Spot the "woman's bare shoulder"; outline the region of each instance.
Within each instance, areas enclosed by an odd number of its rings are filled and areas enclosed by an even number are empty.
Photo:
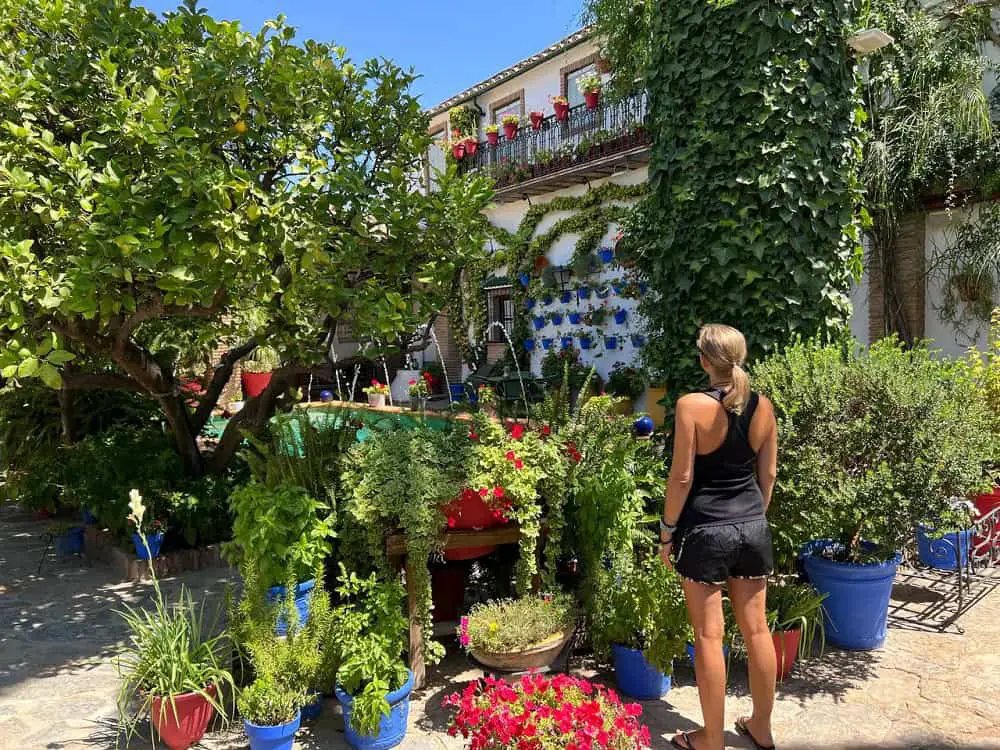
[[[718,401],[707,394],[702,392],[693,392],[682,396],[678,400],[676,406],[676,410],[700,411],[706,408],[711,408],[718,405]]]

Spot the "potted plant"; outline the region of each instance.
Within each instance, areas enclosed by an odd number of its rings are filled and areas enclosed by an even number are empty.
[[[598,252],[600,258],[603,263],[608,264],[612,262],[614,258],[614,252],[613,248],[607,247],[601,247]]]
[[[608,378],[607,388],[610,393],[623,399],[621,413],[627,414],[632,413],[634,402],[638,400],[648,385],[648,378],[642,370],[633,366],[618,362],[613,366]]]
[[[336,696],[343,708],[346,740],[351,747],[387,750],[401,743],[405,737],[413,678],[403,659],[407,646],[408,623],[404,613],[405,591],[398,581],[379,581],[374,574],[367,578],[347,574],[342,565],[338,592],[341,603],[334,611],[332,647],[337,649]]]
[[[485,127],[485,131],[488,144],[495,147],[498,143],[499,137],[499,127],[493,123]]]
[[[616,683],[623,693],[639,699],[658,699],[670,689],[673,660],[684,655],[689,629],[680,578],[656,558],[642,564],[600,573],[596,589],[591,628],[596,647],[606,655],[610,652],[615,668]]]
[[[433,361],[425,364],[420,376],[426,380],[431,393],[438,394],[443,392],[443,387],[446,381],[444,368],[441,362]]]
[[[843,648],[874,649],[885,643],[890,593],[902,550],[916,524],[947,514],[950,496],[965,496],[983,483],[985,463],[997,453],[989,418],[975,383],[958,363],[937,359],[924,347],[905,348],[896,340],[883,340],[862,351],[837,345],[797,344],[755,368],[755,383],[777,406],[779,442],[782,446],[782,478],[777,484],[769,520],[774,531],[776,561],[789,568],[797,558],[811,584],[827,598],[824,603],[824,626],[827,639]]]
[[[411,406],[415,405],[422,411],[426,409],[427,400],[430,394],[430,390],[427,381],[424,377],[419,377],[408,380],[408,391]]]
[[[825,643],[822,608],[827,595],[818,593],[812,586],[787,579],[769,582],[766,597],[767,619],[772,634],[777,660],[778,679],[783,680],[789,676],[799,653],[810,655],[815,639],[819,639],[822,649]]]
[[[637,704],[624,704],[612,690],[582,678],[561,674],[554,675],[530,674],[512,682],[488,679],[470,682],[462,692],[447,696],[442,704],[454,712],[448,730],[449,735],[470,738],[470,748],[515,748],[526,740],[525,727],[532,727],[531,743],[524,746],[563,750],[581,747],[580,738],[595,735],[593,745],[621,750],[642,750],[651,746],[649,729],[638,721],[643,709]]]
[[[540,130],[540,129],[545,117],[544,113],[540,111],[531,111],[529,114],[531,125],[533,130],[536,131]]]
[[[316,583],[313,573],[331,551],[331,539],[334,535],[334,517],[328,505],[316,499],[303,487],[279,482],[268,484],[255,481],[241,487],[232,495],[230,501],[234,514],[232,541],[224,545],[222,550],[226,559],[244,569],[252,562],[263,585],[268,587],[267,598],[278,609],[289,595],[295,601],[295,611],[290,619],[283,611],[277,619],[276,628],[279,636],[308,622],[311,596]],[[294,580],[289,587],[289,573]]]
[[[511,142],[516,136],[520,120],[519,116],[511,113],[502,116],[501,121],[504,131],[505,138]]]
[[[599,97],[602,87],[601,75],[594,73],[580,77],[578,84],[578,89],[585,99],[587,109],[593,110],[597,108],[599,101]]]
[[[270,676],[258,676],[251,685],[241,691],[237,699],[237,707],[244,722],[244,729],[249,741],[251,750],[289,750],[293,748],[295,735],[301,725],[301,707],[306,701],[305,689],[296,690]]]
[[[466,617],[461,618],[458,634],[460,643],[480,664],[499,671],[516,672],[551,666],[573,635],[577,616],[575,600],[566,594],[529,596],[513,600],[496,601],[475,605]]]
[[[67,523],[57,523],[49,526],[47,533],[51,536],[57,557],[64,558],[84,552],[84,527],[77,524]]]
[[[241,363],[241,383],[243,394],[245,400],[258,396],[270,385],[272,371],[276,369],[280,364],[277,351],[269,346],[257,346]]]
[[[231,652],[228,634],[215,623],[204,620],[204,606],[196,607],[189,591],[182,586],[176,602],[169,604],[165,601],[154,569],[150,566],[153,589],[153,610],[136,609],[126,604],[119,613],[129,632],[127,644],[115,663],[122,681],[117,700],[121,726],[131,740],[142,718],[147,715],[161,740],[172,750],[184,750],[200,741],[213,715],[217,712],[225,724],[229,722],[224,707],[227,694],[234,690],[233,676],[223,665]],[[139,491],[130,492],[130,521],[140,528],[146,511]]]
[[[550,97],[554,110],[557,121],[564,122],[568,120],[569,105],[567,97],[559,95]]]
[[[628,315],[627,310],[619,306],[613,309],[613,315],[615,323],[619,325],[623,325],[627,321]]]
[[[590,350],[593,344],[593,340],[589,331],[580,330],[576,332],[576,337],[579,343],[581,350]]]
[[[166,524],[163,520],[151,518],[147,521],[144,513],[134,513],[128,518],[135,528],[132,534],[132,539],[138,560],[145,560],[159,557],[160,550],[166,530]],[[130,493],[130,502],[135,503],[141,503],[142,499],[138,491],[133,489]]]
[[[968,565],[969,556],[973,543],[973,525],[972,521],[976,514],[976,507],[972,502],[965,500],[957,500],[946,514],[930,522],[919,524],[916,529],[916,536],[918,557],[921,563],[929,567],[942,570],[957,570]]]
[[[386,404],[386,399],[391,391],[389,385],[382,383],[376,379],[372,379],[370,386],[363,388],[363,391],[367,394],[369,406],[376,408],[383,408]]]
[[[464,155],[468,156],[472,156],[477,152],[478,146],[478,138],[473,134],[467,134],[461,144],[464,146]]]

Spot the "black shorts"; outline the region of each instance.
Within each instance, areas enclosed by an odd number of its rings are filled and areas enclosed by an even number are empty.
[[[719,523],[696,526],[678,531],[678,539],[674,545],[675,556],[675,568],[682,577],[700,583],[718,585],[723,584],[730,578],[762,578],[768,576],[773,568],[772,540],[769,525],[765,518],[743,521]]]

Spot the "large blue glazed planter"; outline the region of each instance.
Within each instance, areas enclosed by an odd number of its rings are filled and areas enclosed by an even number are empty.
[[[629,648],[618,644],[612,644],[612,654],[615,671],[616,683],[621,693],[640,700],[657,700],[671,689],[671,676],[660,672],[647,661],[641,650]]]
[[[301,725],[301,713],[297,711],[295,717],[290,723],[274,726],[259,726],[244,719],[244,728],[249,740],[251,750],[292,750],[296,733]]]
[[[919,524],[916,531],[916,535],[919,559],[923,564],[936,569],[947,570],[955,570],[968,564],[968,555],[973,542],[973,529],[937,535],[934,528]]]
[[[296,587],[294,597],[295,606],[298,613],[299,626],[304,625],[308,619],[311,595],[315,585],[315,580],[311,579],[300,583]],[[270,588],[267,593],[267,602],[272,605],[276,605],[282,602],[287,596],[287,588],[283,585]],[[283,611],[277,620],[276,631],[279,636],[287,635],[289,625],[287,616]]]
[[[158,557],[164,536],[162,532],[157,533],[145,535],[146,544],[143,544],[143,537],[137,533],[133,533],[132,537],[138,560],[145,560]],[[148,552],[146,546],[148,544]]]
[[[84,547],[84,528],[82,527],[72,527],[66,533],[55,536],[54,541],[55,550],[58,557],[68,557],[82,552]]]
[[[861,564],[837,562],[818,556],[821,550],[839,544],[831,540],[815,540],[806,544],[799,554],[807,577],[819,593],[827,595],[824,605],[824,622],[827,640],[835,645],[851,650],[874,650],[883,646],[887,635],[888,609],[893,582],[897,568],[902,559],[898,553],[888,562]],[[876,545],[864,544],[873,549]]]
[[[402,687],[386,696],[386,700],[390,706],[390,714],[382,716],[377,735],[371,736],[358,734],[352,727],[352,716],[353,698],[341,690],[339,686],[335,688],[335,695],[342,706],[346,740],[350,746],[359,750],[387,750],[401,744],[406,734],[410,700],[410,694],[413,688],[413,674],[410,670],[406,683]]]
[[[688,642],[686,649],[689,660],[692,666],[695,666],[696,652],[694,644]],[[729,655],[730,649],[729,645],[724,643],[722,647],[723,658],[727,659]]]

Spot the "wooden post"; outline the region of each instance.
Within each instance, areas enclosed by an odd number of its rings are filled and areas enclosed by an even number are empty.
[[[408,600],[409,628],[409,644],[410,666],[414,676],[414,689],[419,689],[425,681],[425,668],[423,650],[423,639],[422,628],[417,609],[417,600],[411,558],[407,555],[406,564],[406,581]],[[422,563],[426,565],[426,560]]]

